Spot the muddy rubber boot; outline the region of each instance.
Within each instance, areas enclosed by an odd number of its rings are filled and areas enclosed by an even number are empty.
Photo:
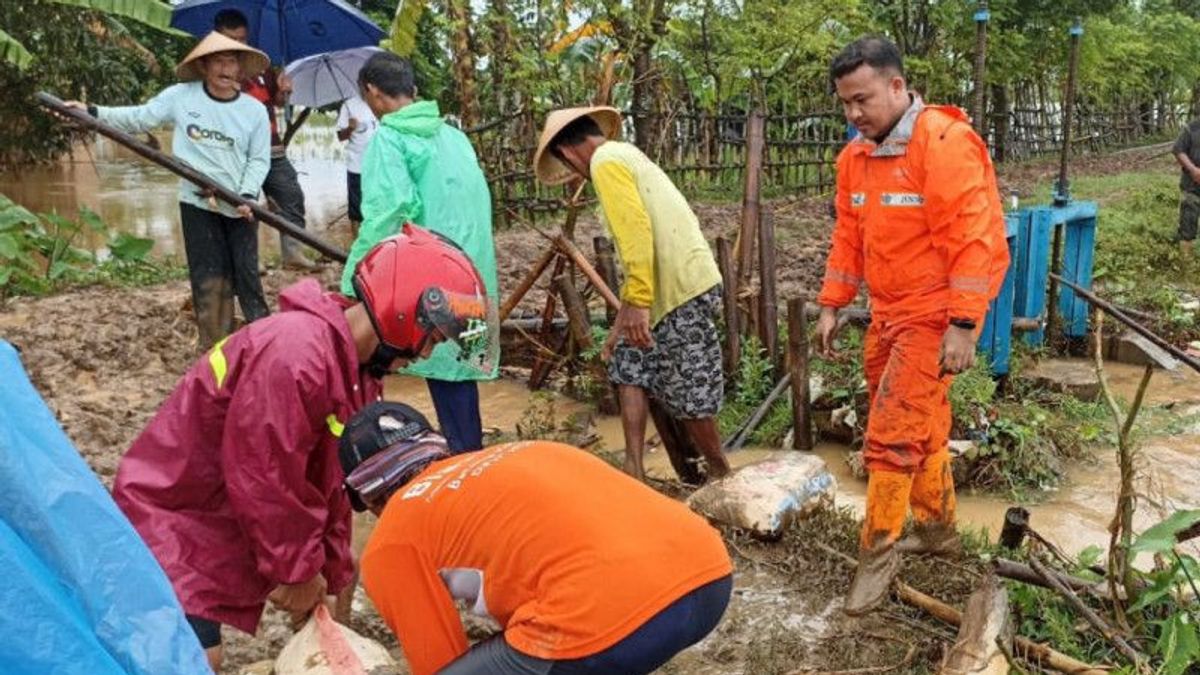
[[[911,531],[896,544],[896,550],[901,553],[914,554],[924,554],[948,557],[955,557],[961,554],[962,550],[961,537],[953,524],[937,522],[915,524]]]
[[[865,615],[879,607],[887,597],[892,583],[899,569],[900,563],[900,556],[891,542],[860,551],[857,569],[846,598],[843,610],[847,615],[854,617]]]
[[[232,293],[227,281],[219,277],[210,277],[200,281],[193,297],[193,304],[199,335],[198,347],[202,351],[206,351],[227,334],[227,320],[232,318]]]
[[[304,256],[301,244],[291,237],[283,236],[281,239],[281,258],[280,263],[283,268],[310,272],[319,269],[317,265]]]

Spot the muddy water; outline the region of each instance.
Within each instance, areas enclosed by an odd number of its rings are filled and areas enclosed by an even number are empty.
[[[105,138],[97,137],[94,143],[77,146],[71,156],[49,165],[0,173],[0,192],[34,212],[56,212],[72,218],[82,206],[92,209],[112,228],[155,240],[155,255],[183,255],[182,235],[179,227],[178,180],[175,175]],[[332,125],[323,118],[316,123],[308,122],[295,136],[288,153],[299,175],[299,181],[305,193],[307,228],[322,231],[346,213],[346,184],[342,144],[337,141]],[[268,226],[260,226],[260,255],[265,259],[278,254],[278,235]],[[163,149],[171,148],[171,131],[155,133]]]

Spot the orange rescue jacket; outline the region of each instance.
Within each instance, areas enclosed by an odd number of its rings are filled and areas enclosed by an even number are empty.
[[[948,106],[927,106],[915,95],[913,103],[886,139],[880,145],[861,137],[845,146],[837,161],[836,224],[819,303],[836,308],[851,303],[865,277],[874,319],[897,321],[945,311],[950,318],[982,322],[990,301],[999,292],[1009,261],[1004,219],[994,170],[985,144],[973,130],[963,110]]]

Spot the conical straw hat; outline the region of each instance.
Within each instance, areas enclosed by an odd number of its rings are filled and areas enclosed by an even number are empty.
[[[594,106],[563,109],[553,111],[547,116],[533,161],[537,178],[544,183],[554,185],[568,182],[576,174],[549,151],[549,145],[556,135],[573,122],[583,116],[591,116],[596,122],[607,139],[613,139],[619,135],[621,128],[621,115],[615,108],[604,106]]]
[[[176,68],[176,74],[179,80],[184,81],[198,80],[204,77],[199,65],[199,59],[212,54],[223,52],[238,52],[241,69],[241,77],[247,79],[259,75],[269,67],[270,61],[266,54],[260,51],[213,30],[201,40]]]

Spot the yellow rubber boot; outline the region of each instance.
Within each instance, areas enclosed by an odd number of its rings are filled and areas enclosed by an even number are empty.
[[[937,555],[956,555],[961,552],[961,541],[955,526],[956,497],[952,471],[951,456],[947,447],[937,453],[926,458],[914,476],[910,500],[915,523],[911,533],[900,541],[896,547],[898,551],[906,553],[921,553]]]
[[[913,476],[909,474],[884,471],[872,471],[869,476],[866,513],[861,536],[858,566],[846,599],[844,611],[851,616],[866,614],[879,606],[887,596],[892,581],[899,568],[899,553],[894,549],[905,520],[913,484]]]

